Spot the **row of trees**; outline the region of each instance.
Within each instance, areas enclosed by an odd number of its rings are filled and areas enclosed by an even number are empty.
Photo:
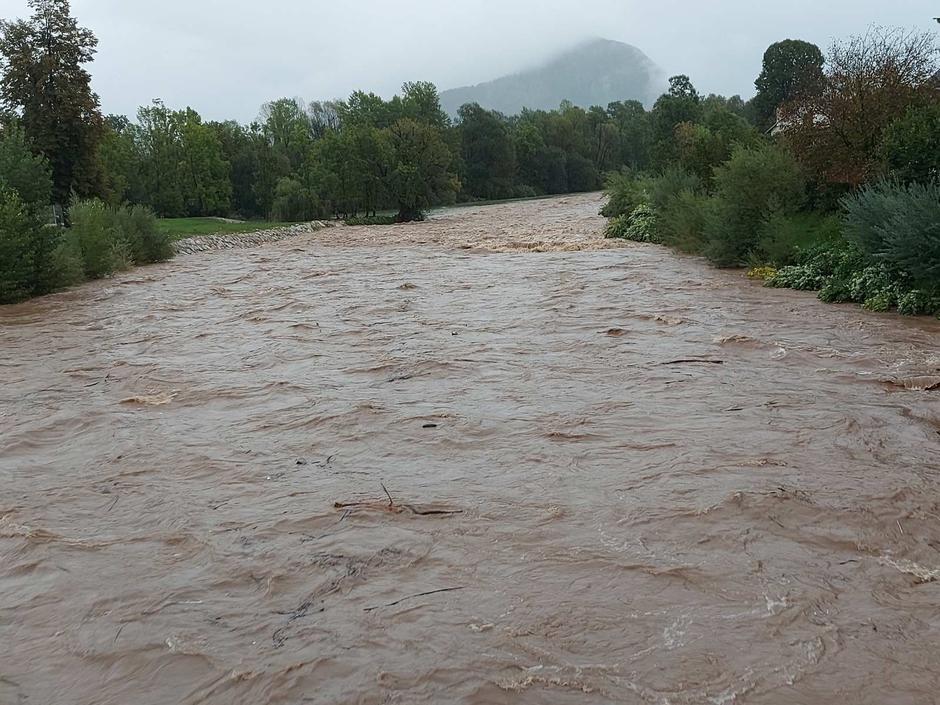
[[[400,220],[417,218],[430,206],[455,200],[494,199],[598,189],[605,173],[627,167],[637,170],[659,169],[681,157],[700,175],[729,155],[731,145],[751,138],[773,125],[778,107],[796,95],[822,85],[822,53],[802,42],[783,42],[769,51],[754,101],[699,95],[687,77],[674,77],[667,92],[649,112],[636,100],[583,109],[566,103],[553,111],[523,111],[519,116],[505,116],[473,104],[462,107],[454,121],[442,111],[435,86],[423,82],[409,83],[390,101],[366,92],[354,92],[347,100],[309,103],[287,97],[265,105],[253,124],[204,121],[194,109],[172,109],[158,100],[140,109],[132,121],[124,116],[102,116],[86,67],[96,54],[97,38],[72,18],[68,0],[30,0],[31,18],[0,24],[0,102],[4,108],[3,131],[22,128],[34,152],[46,160],[53,180],[52,201],[66,205],[72,197],[98,197],[115,206],[126,202],[146,205],[163,217],[216,215],[297,220],[394,210]],[[677,124],[683,126],[678,140],[674,139]]]
[[[940,78],[937,46],[932,35],[876,28],[864,36],[834,45],[826,56],[814,45],[796,41],[778,42],[766,52],[756,98],[740,112],[716,99],[701,99],[685,77],[673,78],[671,91],[656,104],[653,116],[668,102],[673,118],[656,135],[653,164],[646,171],[623,171],[608,181],[611,198],[604,212],[611,217],[610,235],[668,244],[703,255],[719,266],[751,265],[773,285],[820,290],[821,298],[833,301],[857,301],[877,310],[896,308],[907,313],[940,312]],[[753,116],[753,124],[731,118],[735,114]]]
[[[389,100],[359,91],[344,101],[306,103],[286,97],[263,106],[258,120],[246,126],[233,121],[205,123],[193,109],[171,110],[160,101],[139,110],[135,123],[117,115],[106,119],[99,156],[104,186],[100,193],[111,202],[146,203],[162,216],[237,215],[249,218],[301,219],[333,215],[340,217],[394,208],[402,220],[417,217],[427,207],[456,200],[497,199],[599,189],[605,173],[626,166],[641,170],[673,159],[672,127],[682,121],[699,121],[707,133],[687,135],[688,148],[723,153],[731,142],[755,128],[745,118],[750,108],[739,98],[712,96],[701,100],[686,77],[675,78],[669,91],[650,112],[635,100],[584,109],[565,102],[555,111],[527,111],[508,117],[475,104],[464,105],[453,121],[442,111],[435,86],[422,82],[405,84],[400,95]]]
[[[627,165],[645,167],[652,154],[651,116],[639,102],[616,103],[587,110],[565,103],[556,111],[527,111],[511,118],[473,104],[464,106],[453,121],[441,110],[437,90],[431,83],[405,83],[400,96],[388,99],[358,91],[347,100],[307,105],[297,99],[283,98],[263,106],[258,121],[246,126],[233,122],[205,122],[192,110],[171,110],[158,101],[138,112],[136,123],[115,115],[107,118],[99,156],[105,180],[102,195],[110,201],[145,203],[163,216],[236,215],[252,218],[304,219],[332,215],[340,217],[394,208],[402,220],[418,217],[426,207],[455,200],[496,199],[599,189],[605,172]]]
[[[193,109],[173,109],[158,100],[140,109],[133,120],[123,116],[102,117],[86,66],[94,57],[98,40],[71,17],[68,0],[29,0],[32,17],[0,25],[0,130],[23,129],[34,153],[46,159],[53,181],[52,201],[65,205],[74,197],[98,197],[115,206],[125,202],[146,205],[164,217],[217,215],[296,220],[394,210],[400,220],[418,218],[427,207],[456,200],[493,199],[599,189],[606,172],[627,166],[641,170],[673,159],[671,138],[674,124],[701,119],[711,133],[687,137],[714,141],[688,148],[723,151],[727,142],[746,128],[755,111],[739,98],[710,97],[701,101],[687,79],[677,80],[651,112],[635,100],[584,109],[566,103],[553,111],[525,111],[519,116],[505,116],[476,105],[465,105],[453,121],[442,111],[435,86],[422,82],[404,84],[401,94],[388,100],[367,92],[354,92],[347,100],[309,103],[287,97],[265,105],[252,124],[206,121]]]

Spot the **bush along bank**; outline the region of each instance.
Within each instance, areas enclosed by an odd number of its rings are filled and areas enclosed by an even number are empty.
[[[615,175],[608,184],[609,201],[603,213],[610,218],[606,236],[667,245],[688,253],[701,255],[717,266],[748,266],[752,277],[763,279],[767,286],[818,292],[820,300],[834,303],[855,302],[872,311],[896,310],[904,315],[940,315],[940,183],[904,185],[896,181],[880,181],[844,198],[837,213],[791,210],[782,208],[781,173],[769,169],[763,176],[747,168],[747,163],[760,163],[765,157],[737,152],[715,177],[720,185],[710,192],[681,181],[674,172],[654,177]],[[756,151],[778,149],[770,145]],[[613,205],[626,211],[618,214]]]
[[[170,259],[174,253],[170,238],[157,230],[155,217],[149,209],[138,206],[110,207],[99,201],[83,201],[73,204],[70,210],[71,228],[61,229],[46,224],[33,208],[23,202],[14,191],[0,189],[0,304],[13,303],[75,285],[83,281],[104,277],[131,267]]]
[[[151,210],[142,206],[110,206],[99,200],[74,200],[68,212],[70,228],[48,225],[53,188],[52,173],[46,158],[32,154],[24,131],[16,129],[0,132],[0,304],[12,303],[52,292],[89,279],[96,279],[133,266],[166,260],[174,255],[170,237],[158,231],[155,217]]]
[[[856,302],[873,311],[895,310],[907,315],[928,314],[940,316],[940,187],[937,183],[904,185],[883,181],[845,199],[842,237],[810,248],[800,254],[799,263],[781,268],[766,279],[769,286],[819,291],[819,298],[828,302]]]
[[[803,87],[791,96],[775,96],[777,120],[767,132],[727,128],[734,123],[716,119],[716,107],[699,98],[692,88],[675,84],[671,95],[685,106],[658,145],[658,163],[651,169],[612,173],[605,182],[608,198],[602,214],[609,218],[607,236],[662,244],[705,257],[719,267],[749,267],[751,276],[764,280],[767,286],[817,291],[823,302],[855,302],[872,311],[895,311],[910,315],[940,315],[940,135],[940,84],[934,39],[887,29],[833,47],[829,58],[788,77]],[[757,87],[776,66],[770,49]]]

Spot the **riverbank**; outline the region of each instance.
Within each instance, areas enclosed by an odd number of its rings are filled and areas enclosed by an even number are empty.
[[[312,221],[307,223],[302,223],[248,232],[221,232],[195,236],[178,240],[172,244],[176,255],[193,254],[199,252],[203,252],[251,247],[278,242],[282,240],[312,233],[335,226],[333,221]]]

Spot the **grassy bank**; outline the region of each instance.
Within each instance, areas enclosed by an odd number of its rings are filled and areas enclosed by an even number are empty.
[[[255,221],[233,222],[211,217],[200,217],[198,218],[168,218],[158,219],[156,227],[159,232],[166,235],[173,240],[178,240],[203,235],[249,233],[289,226],[295,224],[290,222],[264,221]]]

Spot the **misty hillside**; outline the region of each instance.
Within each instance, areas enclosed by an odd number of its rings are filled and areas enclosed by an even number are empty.
[[[508,115],[519,113],[523,107],[535,109],[555,109],[566,99],[579,106],[588,107],[594,105],[607,106],[611,101],[635,99],[649,105],[662,92],[665,82],[658,68],[642,51],[630,45],[608,40],[599,39],[582,44],[537,68],[476,85],[444,91],[441,96],[443,108],[451,115],[456,115],[458,108],[467,103],[476,102],[485,108],[497,110]]]

